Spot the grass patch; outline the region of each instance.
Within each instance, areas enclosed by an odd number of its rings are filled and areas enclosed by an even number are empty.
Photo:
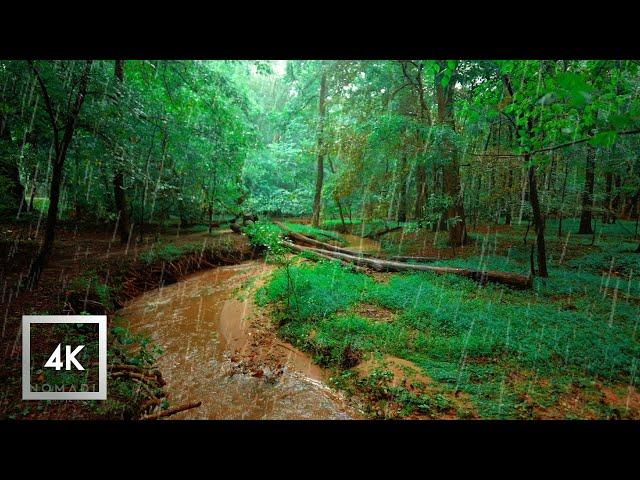
[[[294,265],[276,272],[271,282],[258,292],[259,302],[276,304],[283,336],[301,348],[311,352],[318,363],[346,372],[357,359],[369,354],[384,354],[411,361],[449,393],[462,392],[468,395],[476,411],[483,418],[530,418],[539,409],[550,408],[577,385],[590,385],[596,382],[633,384],[640,348],[637,337],[638,307],[626,301],[622,294],[615,300],[603,291],[601,276],[586,272],[576,273],[572,267],[552,268],[550,280],[538,280],[533,291],[516,291],[498,286],[479,287],[477,283],[460,277],[425,273],[392,275],[387,283],[377,283],[372,277],[352,271],[336,262]],[[526,265],[524,255],[515,254],[511,258],[496,256],[478,257],[441,263],[478,268],[479,263],[488,268],[520,270]],[[357,313],[361,304],[376,305],[393,311],[397,314],[392,322],[378,322]],[[607,417],[603,407],[596,401],[589,403],[597,415]],[[406,406],[415,405],[415,397],[405,397]],[[395,401],[403,395],[393,395]]]

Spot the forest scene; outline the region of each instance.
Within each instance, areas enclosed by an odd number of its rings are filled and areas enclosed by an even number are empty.
[[[86,419],[133,420],[183,419],[603,420],[640,419],[640,393],[637,385],[640,354],[640,62],[629,60],[0,60],[0,268],[2,331],[0,339],[0,419]],[[33,402],[22,399],[22,315],[108,315],[107,400]],[[95,330],[62,326],[31,330],[31,384],[63,383],[65,375],[43,367],[44,362],[62,338],[80,336],[88,345],[81,362],[97,351]]]

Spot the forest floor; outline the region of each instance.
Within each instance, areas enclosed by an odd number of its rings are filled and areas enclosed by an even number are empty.
[[[79,227],[62,225],[58,230],[54,249],[37,287],[30,291],[21,291],[21,281],[27,274],[30,262],[36,255],[38,244],[33,238],[30,225],[25,223],[19,224],[11,223],[0,225],[1,237],[0,281],[3,291],[1,305],[4,320],[0,342],[0,382],[4,390],[0,393],[0,416],[12,418],[130,418],[136,416],[135,406],[142,398],[133,399],[135,393],[123,378],[109,385],[109,391],[114,393],[114,401],[105,406],[98,402],[41,402],[35,407],[29,402],[21,402],[21,316],[27,314],[42,314],[79,313],[109,314],[110,326],[114,311],[129,299],[147,290],[176,281],[196,269],[213,267],[217,264],[233,264],[254,256],[255,252],[244,238],[224,229],[208,233],[206,228],[199,227],[184,230],[172,229],[160,235],[145,235],[143,239],[132,240],[129,245],[121,245],[108,227],[83,226]],[[53,350],[49,337],[35,334],[31,338],[32,350]],[[114,339],[110,330],[109,341],[111,346],[122,338]],[[200,265],[205,247],[207,256]]]
[[[280,323],[280,334],[296,346],[311,353],[319,364],[336,370],[335,384],[344,390],[367,399],[369,415],[386,418],[454,418],[583,419],[640,418],[640,394],[636,387],[637,360],[640,356],[637,328],[640,310],[640,255],[635,254],[634,223],[623,221],[599,227],[595,235],[576,235],[577,221],[565,220],[563,237],[557,237],[557,223],[548,221],[549,279],[536,278],[532,290],[518,291],[495,285],[480,286],[473,281],[454,276],[427,273],[363,274],[336,262],[306,260],[275,272],[271,282],[257,294],[261,303],[272,306]],[[426,229],[406,228],[380,237],[382,253],[440,257],[432,264],[529,273],[532,231],[525,245],[526,225],[500,226],[485,225],[469,231],[471,243],[455,251],[446,245],[446,236]]]
[[[253,297],[265,274],[275,267],[244,262],[259,256],[246,237],[223,228],[209,233],[203,225],[181,230],[171,229],[161,235],[149,234],[127,246],[121,245],[108,228],[87,226],[59,228],[53,254],[37,287],[32,291],[19,291],[18,287],[37,251],[37,243],[32,239],[29,225],[9,223],[0,226],[3,237],[0,269],[4,292],[2,303],[5,319],[0,345],[1,364],[0,375],[0,418],[25,419],[123,419],[140,418],[145,412],[140,411],[146,400],[139,387],[128,378],[112,378],[110,368],[108,379],[108,398],[107,402],[89,401],[73,402],[57,401],[31,402],[21,401],[21,362],[20,319],[23,314],[107,313],[109,320],[109,365],[125,363],[159,366],[164,377],[171,382],[171,371],[163,371],[160,357],[165,353],[152,339],[153,335],[143,335],[122,327],[120,307],[127,305],[134,299],[145,299],[142,293],[192,278],[192,273],[205,269],[225,271],[216,265],[236,265],[250,270],[237,278],[224,280],[219,288],[231,290],[229,301],[237,303],[236,294],[243,296],[249,303],[222,320],[239,324],[230,327],[240,348],[230,350],[222,374],[253,380],[253,387],[263,392],[265,398],[246,405],[247,412],[236,412],[243,404],[238,399],[227,409],[211,410],[212,399],[206,398],[208,390],[192,393],[204,403],[194,415],[177,414],[176,418],[197,418],[211,413],[215,419],[237,414],[250,419],[252,415],[293,415],[300,418],[320,418],[345,415],[349,418],[359,417],[357,409],[346,404],[340,395],[321,385],[328,379],[324,370],[313,364],[310,358],[279,337],[270,319],[268,308],[254,306]],[[170,400],[160,408],[175,407],[174,398],[184,396],[176,391],[194,380],[187,378],[153,393]],[[32,351],[53,351],[52,337],[36,330],[31,335]],[[296,391],[297,404],[292,406],[287,399],[291,394],[287,389]],[[237,380],[237,385],[252,384],[246,380]],[[280,379],[278,388],[272,388],[275,379]],[[218,392],[218,404],[225,397]],[[255,381],[265,386],[255,387]],[[124,345],[125,357],[120,355]],[[220,281],[217,274],[212,281]]]
[[[550,278],[535,280],[533,290],[517,291],[494,285],[480,286],[473,281],[447,275],[419,274],[359,273],[336,262],[314,262],[299,256],[288,256],[287,265],[269,269],[268,279],[257,291],[256,315],[249,326],[252,346],[234,359],[237,368],[250,375],[281,371],[286,348],[294,346],[312,355],[315,362],[331,371],[333,385],[352,396],[368,416],[383,418],[486,418],[567,419],[640,418],[640,395],[636,387],[636,370],[640,347],[636,333],[640,309],[640,255],[635,254],[634,223],[622,221],[600,227],[595,235],[575,235],[577,221],[565,220],[563,237],[557,235],[557,225],[551,221],[547,225]],[[2,224],[2,310],[5,320],[0,341],[1,372],[0,416],[14,418],[137,418],[131,387],[117,381],[108,385],[115,398],[107,408],[96,402],[51,402],[36,406],[20,401],[20,316],[31,313],[111,313],[131,298],[160,284],[175,282],[196,269],[240,262],[255,255],[246,237],[223,230],[209,234],[202,226],[180,231],[175,230],[121,247],[108,228],[60,228],[54,254],[36,290],[16,293],[19,278],[25,273],[38,245],[31,239],[28,225]],[[438,265],[465,266],[529,274],[532,231],[524,243],[526,225],[484,225],[469,231],[471,243],[455,251],[446,245],[446,235],[410,226],[381,236],[375,246],[381,253],[439,257]],[[359,238],[330,231],[337,223],[327,222],[321,239],[353,245]],[[204,265],[194,261],[205,247],[213,252]],[[373,226],[356,224],[351,233],[371,234]],[[168,276],[164,264],[176,264]],[[299,229],[315,232],[302,224]],[[46,338],[31,340],[45,344]],[[189,256],[191,263],[180,262]]]

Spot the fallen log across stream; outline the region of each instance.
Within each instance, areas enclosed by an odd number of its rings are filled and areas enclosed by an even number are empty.
[[[325,254],[322,250],[309,247],[300,246],[294,243],[284,242],[284,245],[291,249],[302,253],[309,252],[320,258],[327,260],[340,260],[344,263],[363,273],[367,273],[367,269],[364,267],[356,265],[349,261],[330,256],[331,255]]]
[[[277,222],[275,223],[284,231],[286,236],[295,242],[311,245],[317,248],[346,254],[355,256],[379,258],[370,253],[353,250],[329,244],[307,236],[294,232],[281,223]],[[435,257],[415,256],[393,256],[387,259],[389,260],[403,262],[414,262],[421,263],[437,261],[441,259]]]
[[[365,257],[358,254],[349,253],[321,248],[309,247],[284,242],[285,245],[294,250],[301,252],[310,252],[325,258],[329,257],[361,267],[368,268],[380,272],[422,271],[440,274],[453,274],[473,279],[483,284],[489,282],[504,284],[519,289],[531,288],[533,278],[523,275],[507,272],[450,267],[440,267],[422,264],[412,264],[381,259],[370,256]],[[288,236],[294,240],[302,236],[301,242],[311,243],[309,238],[299,234]],[[317,243],[323,243],[313,240]]]
[[[284,231],[286,236],[295,242],[314,246],[323,250],[342,253],[355,256],[368,257],[373,257],[373,255],[365,252],[360,252],[336,246],[317,240],[307,236],[294,232],[281,223],[277,222],[275,223]]]
[[[413,262],[424,263],[437,261],[443,259],[435,257],[417,256],[392,256],[387,259],[389,260],[401,262]]]

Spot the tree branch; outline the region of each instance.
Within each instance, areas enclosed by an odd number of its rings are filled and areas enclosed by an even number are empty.
[[[511,157],[516,158],[523,157],[527,155],[532,155],[556,150],[583,143],[588,141],[594,138],[590,136],[581,139],[565,143],[542,148],[521,154],[502,154],[498,155],[494,154],[488,154],[471,152],[470,155],[474,156],[505,157]],[[616,132],[618,136],[640,134],[640,128],[638,129]]]
[[[57,125],[56,118],[53,108],[52,102],[50,97],[46,86],[43,79],[33,61],[29,60],[28,63],[35,75],[39,83],[41,90],[45,103],[45,107],[49,116],[50,122],[52,127],[54,138],[54,144],[56,152],[58,154],[59,146],[59,129]]]

